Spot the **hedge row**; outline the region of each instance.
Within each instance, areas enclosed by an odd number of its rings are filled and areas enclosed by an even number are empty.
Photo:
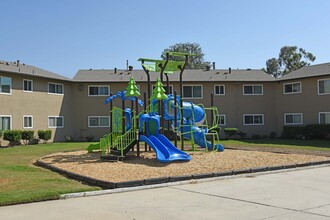
[[[10,145],[17,145],[21,143],[21,141],[22,139],[25,145],[29,143],[33,138],[34,140],[34,131],[32,130],[7,130],[3,132],[3,139],[6,140],[10,142]],[[44,142],[46,142],[50,139],[52,134],[51,130],[40,130],[36,133],[38,133],[38,138],[44,140]]]
[[[283,129],[282,137],[285,138],[298,138],[317,139],[326,139],[330,138],[330,124],[309,124],[311,125],[299,126],[284,126]]]

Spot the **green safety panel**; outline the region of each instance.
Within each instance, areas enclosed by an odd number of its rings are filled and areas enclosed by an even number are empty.
[[[152,135],[157,135],[158,133],[158,129],[159,129],[155,120],[150,120],[152,121],[148,122],[148,130],[151,136]]]
[[[112,131],[116,133],[121,133],[122,131],[122,109],[117,107],[114,107],[112,111]]]

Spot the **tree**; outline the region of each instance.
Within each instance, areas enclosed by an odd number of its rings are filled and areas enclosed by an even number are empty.
[[[269,74],[277,78],[280,74],[281,76],[280,67],[281,69],[278,59],[274,58],[273,58],[266,60],[266,69],[265,71]]]
[[[274,75],[272,76],[277,77],[281,75],[286,74],[299,69],[305,66],[309,66],[311,62],[315,61],[316,58],[312,53],[308,52],[302,48],[297,49],[299,48],[296,46],[285,46],[281,48],[278,58],[272,58],[267,60],[266,63],[266,69],[265,71],[269,74]]]
[[[193,54],[197,54],[195,56],[189,57],[189,60],[187,64],[186,69],[204,69],[205,67],[210,65],[210,62],[205,61],[204,58],[204,54],[201,47],[198,43],[191,43],[187,42],[189,43],[178,43],[174,45],[170,46],[162,52],[161,57],[161,58],[165,60],[166,58],[166,52],[181,52]],[[171,60],[178,61],[183,61],[186,59],[183,57],[178,57],[174,56],[176,57],[171,57]]]

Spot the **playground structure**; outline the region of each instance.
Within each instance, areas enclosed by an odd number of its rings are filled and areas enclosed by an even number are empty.
[[[182,76],[189,57],[191,54],[175,52],[168,52],[166,55],[166,60],[159,60],[140,58],[141,64],[147,76],[148,83],[147,96],[144,92],[144,102],[138,99],[139,92],[133,77],[132,76],[125,91],[119,91],[114,95],[111,94],[104,102],[106,104],[110,103],[111,114],[110,115],[110,133],[101,138],[99,143],[90,145],[87,150],[91,152],[96,149],[101,149],[102,153],[101,159],[113,161],[123,160],[126,154],[136,146],[137,156],[140,157],[140,142],[145,142],[145,150],[147,151],[147,144],[155,151],[157,159],[161,162],[168,162],[180,160],[185,161],[191,160],[190,155],[184,152],[184,139],[191,140],[191,150],[196,150],[196,144],[199,146],[208,150],[223,151],[224,147],[220,144],[215,144],[219,139],[218,131],[219,129],[217,120],[219,115],[216,107],[205,108],[203,105],[197,105],[191,102],[187,102],[182,100],[183,89]],[[175,93],[167,95],[162,83],[164,74],[166,77],[167,88],[169,88],[169,80],[168,75],[176,71],[180,71],[180,96]],[[157,80],[151,96],[150,71],[155,72],[160,72],[160,79]],[[116,98],[122,98],[122,108],[112,106],[112,100]],[[167,132],[172,131],[174,135],[174,145],[163,133],[166,127]],[[169,60],[169,56],[184,56],[186,61],[175,61]],[[208,125],[206,111],[211,111],[211,124]],[[131,109],[125,107],[125,100],[131,100]],[[177,147],[177,138],[180,137],[181,143],[181,151]],[[137,105],[144,106],[144,110],[139,113]],[[164,127],[164,121],[168,123]],[[135,104],[135,109],[132,108]]]

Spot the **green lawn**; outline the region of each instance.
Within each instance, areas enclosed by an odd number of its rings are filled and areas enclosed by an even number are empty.
[[[85,149],[91,143],[55,143],[51,144],[45,144],[26,146],[20,146],[9,148],[4,148],[0,149],[0,206],[5,205],[59,198],[60,194],[66,193],[96,190],[101,188],[88,186],[80,183],[76,181],[70,180],[56,173],[33,165],[33,163],[36,159],[54,152],[78,150]]]

